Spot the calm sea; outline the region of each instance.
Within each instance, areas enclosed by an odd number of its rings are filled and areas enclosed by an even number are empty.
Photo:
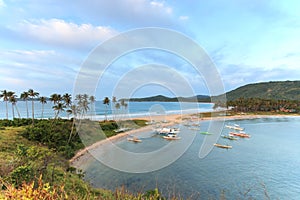
[[[204,112],[211,111],[213,104],[209,103],[191,103],[169,102],[129,102],[127,108],[122,107],[118,110],[116,110],[112,102],[108,107],[108,117],[111,119],[117,114],[123,117],[127,115],[123,113],[127,113],[129,117],[141,116],[156,115],[174,114],[187,113],[191,113]],[[89,114],[93,114],[97,116],[92,119],[104,119],[106,108],[102,101],[96,101],[95,106],[89,105],[90,109]],[[53,118],[55,115],[52,102],[48,102],[44,106],[43,118]],[[26,118],[27,114],[26,103],[23,101],[17,101],[17,108],[20,114],[21,118]],[[42,118],[42,104],[35,100],[34,105],[34,110],[35,118]],[[6,106],[4,101],[0,101],[0,119],[6,118]],[[13,116],[12,111],[12,105],[8,102],[8,116],[11,120]],[[32,109],[32,105],[31,101],[28,101],[28,107],[29,117],[31,117]],[[67,113],[64,111],[58,116],[63,117],[67,117]],[[15,117],[18,118],[18,113],[15,107]]]
[[[85,171],[85,179],[91,183],[94,187],[101,187],[111,189],[124,186],[131,191],[144,191],[158,187],[165,196],[172,194],[178,194],[185,199],[189,197],[192,199],[219,199],[224,194],[227,199],[300,199],[300,150],[299,146],[300,140],[300,118],[294,117],[267,118],[229,121],[225,123],[237,123],[244,128],[252,137],[248,139],[240,139],[236,141],[232,141],[220,138],[218,142],[224,144],[232,145],[234,147],[230,150],[215,148],[202,160],[198,156],[200,146],[205,138],[210,136],[200,135],[198,131],[192,144],[183,155],[176,161],[170,165],[157,171],[146,173],[128,173],[117,171],[106,166],[97,161],[92,159],[83,166]],[[140,135],[144,142],[135,144],[129,142],[124,139],[117,142],[117,145],[125,150],[135,152],[145,152],[154,150],[170,143],[157,136],[148,137],[154,133],[148,132]],[[186,135],[196,133],[184,126],[180,126],[181,130],[180,136],[184,138]],[[206,131],[210,123],[209,121],[201,121],[201,131]],[[224,127],[223,134],[227,134],[230,131]],[[107,154],[114,155],[114,152],[107,151]],[[146,162],[152,163],[151,159]],[[171,141],[175,143],[179,141]]]

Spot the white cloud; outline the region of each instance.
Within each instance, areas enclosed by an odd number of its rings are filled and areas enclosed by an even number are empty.
[[[189,18],[189,16],[180,16],[179,19],[183,21],[190,19]]]
[[[0,8],[3,7],[5,7],[5,4],[3,0],[0,0]]]
[[[33,41],[37,41],[48,44],[58,46],[62,46],[74,48],[91,48],[100,42],[107,39],[111,37],[118,32],[109,27],[98,26],[94,26],[90,24],[80,24],[70,23],[60,19],[52,19],[48,20],[30,20],[32,21],[25,20],[21,22],[16,26],[10,28],[27,38]]]
[[[81,13],[87,13],[84,17],[90,17],[94,19],[96,18],[100,21],[106,23],[127,28],[134,28],[144,26],[164,26],[169,27],[174,25],[173,18],[173,9],[163,1],[136,0],[125,0],[121,1],[117,0],[104,1],[94,0],[89,1],[81,1],[75,8]]]

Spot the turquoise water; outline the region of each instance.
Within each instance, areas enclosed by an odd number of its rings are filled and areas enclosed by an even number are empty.
[[[209,103],[189,103],[167,102],[129,102],[126,110],[123,108],[116,112],[124,117],[124,113],[130,114],[131,117],[138,116],[142,116],[149,115],[149,112],[153,112],[157,114],[167,114],[180,113],[184,111],[191,113],[196,112],[202,112],[211,111],[213,104]],[[97,101],[95,104],[95,110],[92,110],[93,106],[89,105],[90,111],[86,114],[95,114],[98,120],[104,119],[106,108],[102,101]],[[47,104],[44,104],[44,112],[43,114],[44,118],[52,118],[56,115],[52,107],[53,106],[52,102],[47,102]],[[17,101],[17,108],[20,114],[21,118],[26,118],[27,114],[26,103],[23,101]],[[34,108],[35,118],[41,118],[42,112],[42,104],[35,100],[34,104]],[[6,118],[6,109],[5,102],[0,101],[0,119]],[[108,116],[111,120],[113,117],[112,113],[115,112],[114,104],[111,103],[108,108]],[[9,119],[12,119],[12,107],[10,103],[8,103],[8,115]],[[31,111],[32,113],[31,101],[28,101],[28,105],[29,117],[32,117]],[[67,117],[67,112],[62,112],[59,117]],[[15,108],[15,117],[18,118],[17,110]]]
[[[168,197],[171,194],[179,194],[185,198],[191,197],[191,199],[219,199],[224,192],[226,199],[300,199],[300,150],[299,146],[300,140],[300,118],[295,117],[277,118],[273,118],[268,118],[228,121],[225,123],[239,123],[252,137],[248,139],[240,139],[237,141],[232,141],[221,138],[220,137],[218,143],[226,144],[234,146],[230,150],[215,148],[203,159],[198,158],[199,148],[206,136],[197,133],[192,144],[184,154],[177,161],[166,167],[157,171],[139,174],[133,173],[127,173],[114,170],[94,160],[86,163],[85,168],[85,179],[90,182],[93,186],[114,189],[118,187],[124,186],[131,191],[143,191],[152,189],[158,186],[163,194]],[[148,152],[159,148],[169,143],[158,136],[148,137],[153,133],[149,132],[141,135],[143,142],[136,144],[128,142],[124,139],[116,143],[118,146],[128,151],[137,152]],[[181,136],[196,133],[181,125]],[[209,120],[201,123],[201,131],[206,131],[209,125]],[[229,129],[223,128],[223,134],[228,133]],[[106,152],[109,154],[114,152]]]

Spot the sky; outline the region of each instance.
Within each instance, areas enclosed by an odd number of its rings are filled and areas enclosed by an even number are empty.
[[[300,60],[300,1],[294,0],[215,0],[211,1],[197,0],[182,1],[178,0],[167,1],[153,0],[91,0],[87,1],[79,0],[75,1],[45,0],[41,1],[33,0],[0,0],[0,90],[12,90],[18,94],[31,88],[40,93],[41,96],[49,96],[54,93],[74,93],[80,72],[92,53],[100,46],[127,32],[148,27],[155,27],[169,30],[185,36],[199,45],[203,50],[203,54],[211,59],[222,83],[223,91],[229,91],[249,83],[273,81],[300,80],[300,72],[299,68]],[[115,59],[105,69],[94,63],[93,73],[99,75],[101,70],[102,75],[95,80],[95,88],[93,92],[97,99],[101,99],[106,96],[116,95],[121,98],[127,95],[138,97],[161,94],[169,96],[188,96],[192,94],[212,94],[211,90],[207,79],[213,79],[204,73],[199,73],[189,61],[173,53],[159,49],[137,49],[130,52],[126,52]],[[131,88],[127,94],[121,94],[122,88]],[[110,49],[105,55],[109,57],[115,49]],[[178,44],[169,41],[169,46]],[[194,51],[186,46],[185,51]],[[115,45],[122,46],[122,41]],[[103,58],[104,54],[96,55]]]

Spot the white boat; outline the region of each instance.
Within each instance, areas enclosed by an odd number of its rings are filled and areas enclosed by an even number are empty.
[[[179,137],[173,134],[169,134],[165,136],[163,136],[164,139],[171,140],[177,140],[182,138],[180,137]]]
[[[157,133],[162,135],[173,134],[177,134],[181,131],[180,130],[179,128],[160,128],[162,129],[157,129],[156,131]]]
[[[232,129],[240,131],[243,131],[245,129],[241,127],[237,124],[233,124],[235,125],[225,125],[226,128]]]

